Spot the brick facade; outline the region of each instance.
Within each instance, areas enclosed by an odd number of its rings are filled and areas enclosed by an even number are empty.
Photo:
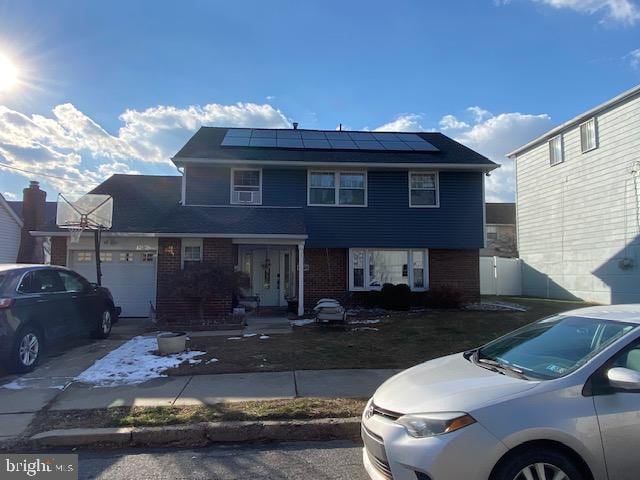
[[[67,237],[51,237],[51,264],[54,265],[67,266]]]
[[[308,266],[304,273],[304,294],[305,308],[309,309],[313,307],[319,299],[325,297],[338,299],[340,301],[345,301],[348,295],[347,275],[348,269],[348,250],[336,248],[305,248],[304,252],[305,266]]]
[[[479,250],[431,249],[429,252],[429,284],[430,288],[446,287],[451,287],[461,292],[464,302],[474,302],[479,300],[480,294]]]
[[[230,284],[228,288],[221,290],[205,304],[205,311],[204,318],[200,319],[198,299],[180,298],[174,294],[174,276],[181,268],[181,257],[182,247],[180,238],[159,238],[158,246],[157,283],[157,292],[156,309],[159,323],[170,326],[174,328],[178,327],[194,329],[200,328],[204,329],[219,328],[229,322],[232,303],[232,289]],[[234,262],[234,247],[230,239],[218,239],[204,238],[203,243],[203,263],[213,264],[233,270]]]

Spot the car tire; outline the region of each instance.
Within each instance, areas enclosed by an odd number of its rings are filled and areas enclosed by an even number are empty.
[[[43,347],[43,339],[42,335],[38,329],[32,326],[28,326],[18,331],[16,335],[12,350],[10,354],[9,370],[13,373],[24,373],[32,371],[38,364],[42,355]]]
[[[99,318],[97,327],[94,331],[93,337],[97,339],[104,339],[108,338],[111,332],[112,327],[113,323],[113,312],[111,308],[105,307],[102,311]]]
[[[555,475],[560,471],[564,473],[565,477],[559,476],[564,480],[586,480],[585,475],[570,457],[556,449],[534,447],[533,448],[512,453],[497,466],[492,475],[490,480],[524,480],[528,478],[532,478],[536,480],[551,479],[556,478]]]

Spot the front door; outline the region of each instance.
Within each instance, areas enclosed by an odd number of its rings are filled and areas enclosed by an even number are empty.
[[[252,282],[254,294],[260,296],[260,306],[279,306],[281,297],[280,253],[280,250],[264,248],[253,250],[253,277]]]

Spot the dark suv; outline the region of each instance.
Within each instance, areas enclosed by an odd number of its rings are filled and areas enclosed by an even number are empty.
[[[108,289],[92,284],[76,272],[63,267],[44,265],[0,265],[0,362],[13,372],[26,372],[32,370],[39,361],[44,347],[75,337],[89,335],[95,338],[107,338],[111,331],[112,324],[116,322],[120,311],[114,304],[113,298]]]

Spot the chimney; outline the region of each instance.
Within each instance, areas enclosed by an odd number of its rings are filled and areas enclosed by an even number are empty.
[[[35,238],[31,236],[30,231],[39,230],[43,225],[45,221],[45,212],[46,192],[40,189],[38,181],[31,181],[28,188],[23,189],[22,215],[23,225],[21,236],[21,241],[17,261],[19,263],[36,263],[41,261],[42,255],[38,253],[37,249],[38,243]]]
[[[298,124],[299,126],[298,122],[293,122],[293,129],[296,130],[298,129]]]

